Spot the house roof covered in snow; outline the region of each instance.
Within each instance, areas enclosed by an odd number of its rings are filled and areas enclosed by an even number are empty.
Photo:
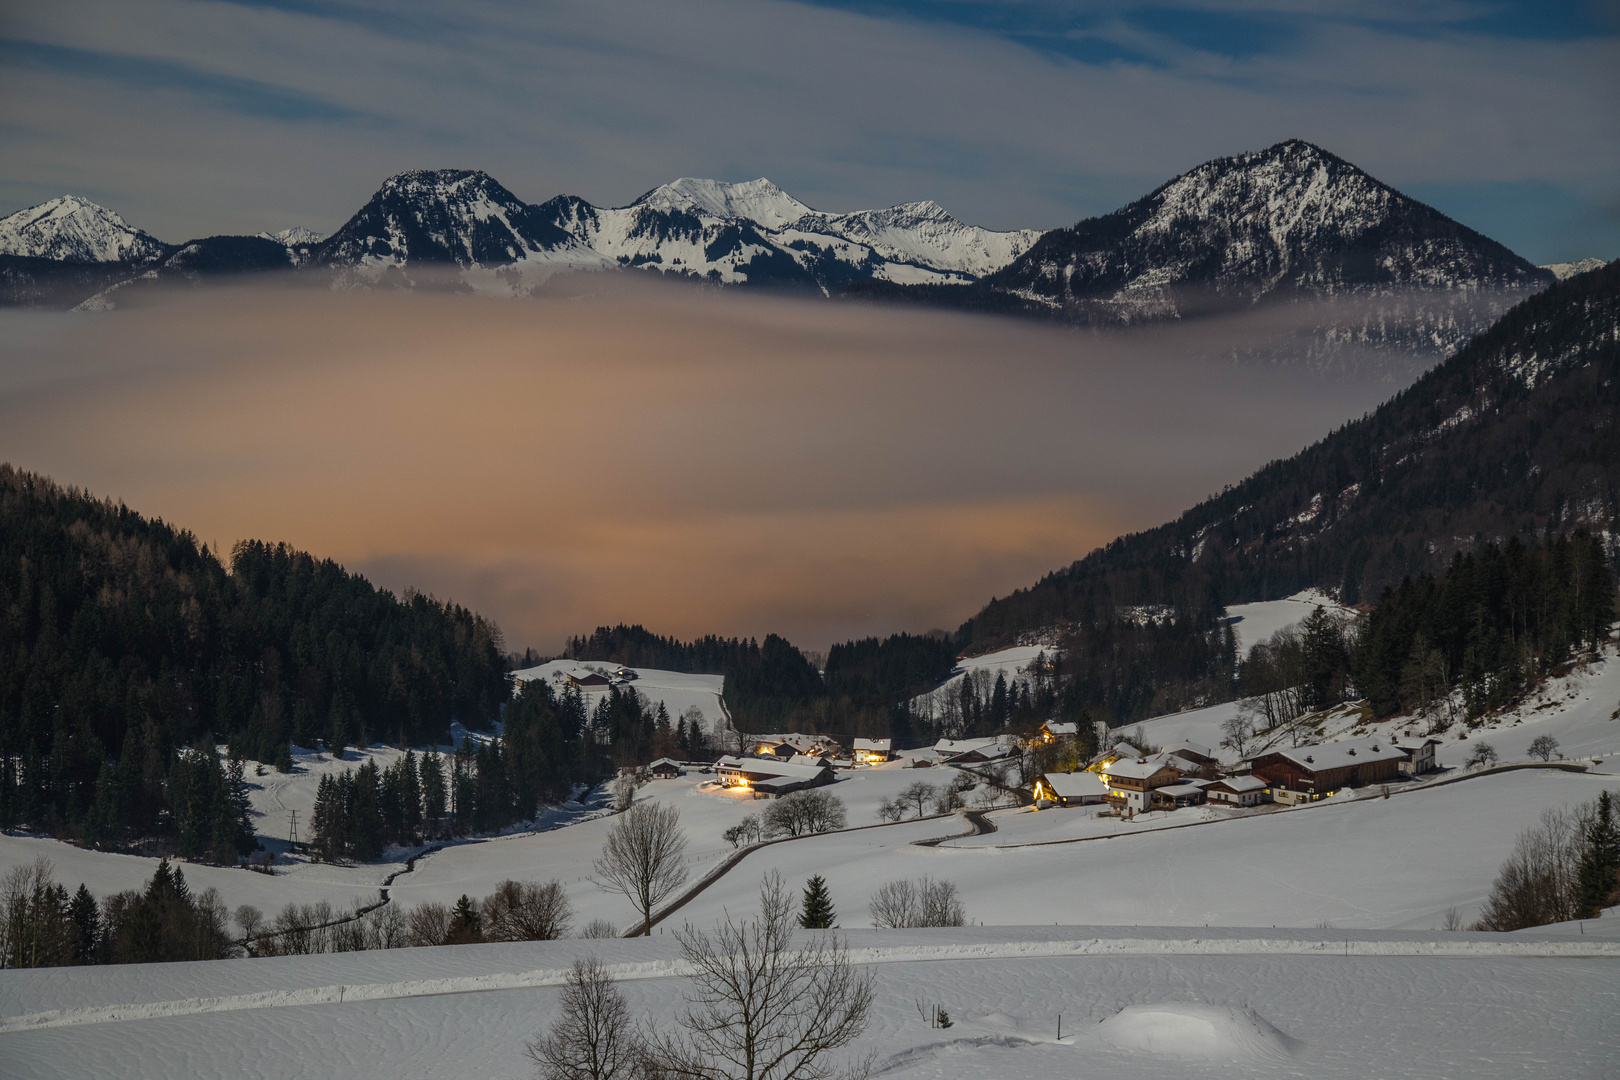
[[[1174,768],[1160,756],[1156,755],[1152,757],[1138,758],[1123,758],[1103,768],[1105,775],[1138,780],[1147,780],[1165,770]]]
[[[1190,740],[1184,740],[1175,746],[1168,748],[1166,752],[1173,756],[1190,756],[1201,762],[1215,759],[1215,753],[1208,747]]]
[[[1072,773],[1060,772],[1043,774],[1046,785],[1057,797],[1068,799],[1107,795],[1108,787],[1096,773],[1082,771]]]
[[[886,753],[890,751],[892,746],[892,738],[876,739],[854,738],[853,743],[853,749],[857,752],[875,752]]]
[[[1280,756],[1309,771],[1318,772],[1381,761],[1403,759],[1406,753],[1387,738],[1369,738],[1331,742],[1275,751]]]
[[[1076,735],[1078,731],[1078,724],[1074,722],[1048,721],[1043,725],[1046,731],[1054,736]]]
[[[1262,790],[1268,786],[1265,780],[1249,774],[1244,774],[1225,777],[1209,783],[1208,788],[1217,788],[1238,794]]]
[[[817,758],[814,764],[796,764],[772,758],[739,758],[725,755],[715,762],[716,772],[732,772],[755,776],[792,777],[813,780],[831,767]]]
[[[1429,745],[1440,745],[1440,740],[1425,736],[1418,737],[1403,737],[1392,740],[1395,746],[1403,750],[1410,751],[1420,750]]]

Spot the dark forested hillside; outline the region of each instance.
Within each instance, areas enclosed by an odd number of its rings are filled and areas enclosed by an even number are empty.
[[[1620,485],[1620,261],[1559,284],[1517,305],[1484,333],[1385,405],[1288,460],[1276,462],[1164,526],[1121,538],[1029,588],[992,602],[959,630],[959,644],[980,648],[1014,639],[1018,634],[1135,605],[1170,605],[1182,610],[1281,597],[1312,585],[1336,593],[1348,604],[1372,599],[1407,576],[1443,570],[1454,554],[1515,537],[1530,540],[1583,527],[1613,539]]]
[[[274,762],[290,743],[445,742],[452,722],[483,729],[496,720],[509,693],[497,628],[469,611],[416,594],[398,598],[337,566],[278,544],[242,543],[225,563],[187,532],[0,464],[0,822],[112,843],[185,830],[173,798],[182,787],[203,792],[228,817],[228,780],[211,748],[224,741],[238,757]]]

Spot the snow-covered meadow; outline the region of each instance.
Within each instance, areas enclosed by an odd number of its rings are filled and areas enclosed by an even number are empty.
[[[1248,930],[1144,931],[1125,927],[1048,927],[846,932],[857,959],[870,964],[877,983],[872,1023],[851,1052],[873,1055],[875,1075],[913,1080],[978,1077],[1020,1080],[1060,1076],[1285,1078],[1607,1076],[1620,1050],[1611,1004],[1620,984],[1620,944],[1593,936],[1436,934]],[[522,1044],[554,1014],[562,972],[576,955],[595,955],[614,967],[635,1017],[667,1026],[682,1003],[672,936],[628,941],[570,941],[104,969],[56,969],[0,972],[0,1044],[6,1075],[21,1078],[227,1076],[268,1078],[334,1075],[355,1078],[521,1077],[533,1075]],[[931,1028],[918,1005],[942,1005],[955,1021],[949,1029]]]

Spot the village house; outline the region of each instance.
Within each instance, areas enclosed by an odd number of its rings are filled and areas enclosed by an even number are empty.
[[[888,761],[892,755],[892,739],[876,739],[854,738],[853,743],[853,763],[858,764],[876,764]]]
[[[1406,754],[1387,739],[1367,738],[1311,745],[1265,753],[1253,759],[1252,774],[1267,782],[1277,802],[1299,802],[1321,797],[1341,789],[1397,780],[1399,763],[1406,760]]]
[[[1176,783],[1181,778],[1173,766],[1159,757],[1121,758],[1103,767],[1102,777],[1109,790],[1106,800],[1110,803],[1135,812],[1145,812],[1152,807],[1153,790]]]
[[[610,678],[602,673],[586,669],[575,669],[567,673],[566,680],[569,687],[583,691],[599,691],[608,689],[611,684]]]
[[[817,760],[815,764],[794,764],[773,758],[724,756],[715,762],[715,772],[721,784],[727,788],[745,789],[761,796],[777,796],[803,789],[831,784],[834,780],[833,768],[824,761]]]
[[[1184,739],[1181,743],[1164,751],[1164,755],[1176,769],[1184,775],[1208,775],[1212,778],[1219,762],[1213,750],[1208,747]]]
[[[1044,800],[1063,806],[1095,804],[1104,802],[1109,790],[1100,776],[1093,772],[1082,771],[1069,773],[1063,772],[1045,774],[1036,780],[1032,788],[1033,797],[1037,802]]]
[[[651,763],[648,767],[651,774],[655,779],[668,779],[681,777],[683,771],[679,763],[667,757],[661,757]]]
[[[1246,774],[1221,778],[1206,785],[1204,789],[1209,801],[1244,807],[1254,806],[1269,800],[1269,792],[1266,782],[1261,778]]]
[[[1016,745],[1016,738],[1012,736],[962,740],[941,739],[933,747],[942,762],[954,765],[969,765],[999,760],[1009,755]]]
[[[1078,730],[1078,724],[1074,722],[1049,721],[1042,725],[1039,737],[1042,742],[1049,744],[1070,740],[1076,737]]]
[[[1437,769],[1436,749],[1440,741],[1430,737],[1409,737],[1393,739],[1395,746],[1402,751],[1405,758],[1403,762],[1398,763],[1400,770],[1414,777]]]

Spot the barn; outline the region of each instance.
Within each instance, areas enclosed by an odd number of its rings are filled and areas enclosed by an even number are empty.
[[[1388,739],[1368,738],[1303,746],[1263,754],[1253,760],[1252,774],[1267,782],[1280,801],[1294,801],[1321,796],[1342,789],[1392,781],[1398,778],[1399,765],[1407,760],[1406,753]]]

